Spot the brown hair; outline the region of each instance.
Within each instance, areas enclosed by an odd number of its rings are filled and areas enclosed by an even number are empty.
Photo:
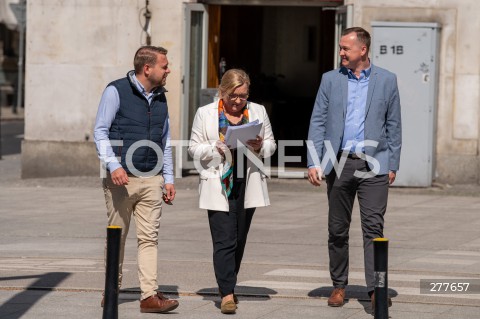
[[[359,42],[365,45],[367,49],[367,53],[369,52],[371,41],[371,37],[368,31],[360,27],[352,27],[346,29],[342,31],[341,36],[343,36],[347,35],[351,33],[356,33],[357,38]]]
[[[148,46],[142,46],[136,51],[134,58],[134,68],[136,74],[140,74],[144,66],[148,64],[151,65],[155,65],[157,61],[157,54],[161,54],[166,55],[168,51],[164,47]]]
[[[245,84],[250,87],[250,79],[247,73],[240,69],[231,69],[227,71],[222,77],[221,82],[218,89],[219,97],[222,98],[225,94],[229,94],[233,92],[236,88]]]

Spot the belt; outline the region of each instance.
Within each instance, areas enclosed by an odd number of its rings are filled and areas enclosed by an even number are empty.
[[[351,159],[363,159],[355,153],[348,153],[347,157]],[[342,152],[338,153],[338,157],[339,159],[342,155]]]
[[[355,153],[349,153],[348,156],[348,158],[355,159],[361,159],[361,157],[360,157]]]

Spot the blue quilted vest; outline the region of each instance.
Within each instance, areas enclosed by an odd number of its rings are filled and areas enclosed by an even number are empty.
[[[120,101],[120,107],[110,128],[109,135],[110,140],[119,140],[123,142],[123,146],[112,146],[116,156],[121,158],[121,165],[128,173],[132,173],[128,167],[126,161],[126,156],[129,149],[135,142],[140,141],[148,143],[158,149],[164,150],[162,142],[162,136],[164,125],[168,115],[168,109],[165,95],[163,89],[159,89],[153,98],[150,106],[147,99],[138,90],[127,73],[127,77],[111,82],[108,86],[112,85],[117,89]],[[132,162],[135,168],[141,172],[149,172],[157,166],[163,167],[163,153],[159,158],[156,151],[152,147],[146,146],[141,146],[136,148],[131,157]],[[151,143],[157,144],[157,147]]]

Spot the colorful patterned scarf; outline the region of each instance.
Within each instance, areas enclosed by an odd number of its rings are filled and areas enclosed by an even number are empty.
[[[224,165],[221,178],[222,189],[226,192],[228,198],[230,194],[233,186],[233,178],[234,160],[233,156],[229,156],[225,162]],[[228,120],[224,112],[224,108],[223,101],[221,98],[218,105],[219,127],[219,133],[220,141],[224,142],[226,133],[228,126],[232,125]],[[248,109],[246,105],[242,110],[243,116],[239,125],[245,124],[249,122]],[[228,161],[230,157],[232,161]]]

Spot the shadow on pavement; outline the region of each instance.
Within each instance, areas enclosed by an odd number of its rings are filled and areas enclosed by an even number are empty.
[[[24,129],[24,120],[20,120],[16,121],[6,121],[8,122],[0,121],[0,157],[8,155],[19,154],[21,153],[21,144],[23,139]]]
[[[179,292],[178,291],[178,286],[176,285],[160,285],[157,287],[157,291],[159,291],[166,295],[175,295],[171,298],[173,299],[178,299]],[[131,287],[129,288],[124,288],[120,289],[120,293],[132,294],[136,294],[140,295],[141,290],[140,287]]]
[[[36,276],[0,277],[0,281],[16,280],[38,278],[35,282],[30,285],[24,290],[15,295],[0,306],[0,315],[10,319],[18,319],[20,318],[43,297],[52,291],[64,280],[71,275],[70,273],[60,272],[54,272]]]
[[[350,298],[362,300],[370,300],[370,297],[368,295],[366,286],[354,285],[347,285],[346,290],[346,294],[345,298],[348,299]],[[313,290],[308,293],[308,297],[322,297],[329,298],[333,290],[333,286],[326,286],[324,287],[320,287]],[[398,294],[396,290],[389,288],[388,291],[390,297],[396,297]]]
[[[178,286],[176,285],[159,285],[157,290],[161,292],[166,295],[170,299],[178,299],[179,297]],[[172,295],[174,296],[171,296]]]
[[[118,304],[130,303],[135,302],[140,306],[140,300],[141,292],[140,287],[132,287],[128,288],[120,289],[118,300]],[[178,285],[159,285],[157,290],[165,295],[169,299],[179,299]],[[174,314],[178,312],[172,311],[174,312],[169,312],[169,314]],[[100,305],[100,300],[99,303]]]
[[[349,303],[350,299],[355,299],[364,307],[364,311],[369,314],[373,314],[372,313],[370,298],[367,293],[367,289],[365,286],[355,285],[348,285],[346,289],[345,303]],[[333,286],[326,286],[324,287],[320,287],[313,290],[308,293],[308,297],[320,297],[329,298],[333,290]],[[398,292],[396,290],[389,288],[388,291],[389,297],[394,297],[398,296]]]
[[[235,287],[235,294],[239,300],[267,300],[271,299],[270,295],[274,295],[277,294],[277,291],[268,288],[262,287],[240,286]],[[203,288],[195,292],[199,295],[203,296],[203,300],[214,301],[216,307],[220,309],[221,303],[218,287],[212,288]]]

